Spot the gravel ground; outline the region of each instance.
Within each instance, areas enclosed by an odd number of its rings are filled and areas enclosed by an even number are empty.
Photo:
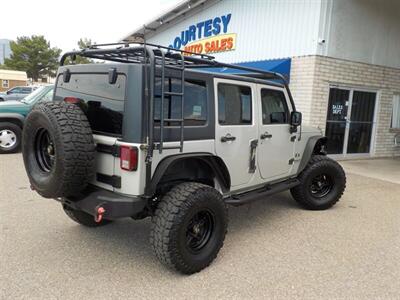
[[[50,299],[159,298],[167,299],[272,298],[280,299],[305,298],[346,298],[400,298],[400,185],[348,173],[348,188],[342,200],[331,210],[316,212],[299,209],[288,193],[283,193],[249,205],[230,209],[230,224],[225,244],[217,259],[211,266],[200,273],[190,276],[182,276],[166,269],[154,258],[148,242],[149,230],[149,220],[136,221],[122,220],[98,229],[88,229],[74,223],[65,216],[59,204],[54,201],[41,198],[29,189],[20,154],[0,156],[0,299]]]

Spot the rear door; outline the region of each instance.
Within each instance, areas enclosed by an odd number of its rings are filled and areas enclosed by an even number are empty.
[[[231,177],[231,183],[232,187],[239,187],[247,184],[253,177],[255,173],[254,169],[250,170],[251,146],[257,138],[257,128],[254,111],[255,106],[254,93],[255,85],[251,83],[222,79],[215,79],[215,93],[217,118],[215,142],[216,152],[219,157],[221,157],[227,166]]]
[[[265,180],[270,181],[288,176],[292,168],[294,156],[294,148],[296,133],[291,134],[289,121],[292,108],[287,93],[283,88],[270,86],[257,85],[257,92],[260,117],[259,128],[259,143],[257,159],[261,177]]]

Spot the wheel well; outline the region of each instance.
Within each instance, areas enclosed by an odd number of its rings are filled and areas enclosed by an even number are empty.
[[[190,181],[198,182],[217,188],[224,192],[230,189],[230,177],[227,168],[220,158],[213,156],[201,156],[199,157],[190,157],[177,159],[170,163],[157,184],[157,191],[162,193],[178,183]]]
[[[14,124],[18,126],[22,129],[23,127],[23,122],[21,120],[13,118],[0,118],[0,123],[5,122],[13,123]]]
[[[325,146],[327,142],[327,137],[323,137],[319,139],[316,142],[313,150],[313,154],[326,155]]]

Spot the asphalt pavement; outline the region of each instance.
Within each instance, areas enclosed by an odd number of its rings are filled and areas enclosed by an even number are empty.
[[[349,171],[347,189],[341,201],[333,209],[317,212],[300,209],[287,192],[248,205],[229,209],[230,222],[225,243],[216,261],[208,268],[199,273],[189,276],[183,276],[167,269],[156,260],[148,242],[150,220],[134,221],[129,219],[117,221],[105,227],[94,229],[79,226],[66,217],[59,204],[52,200],[42,198],[30,190],[20,154],[0,155],[0,299],[206,299],[316,299],[383,298],[400,299],[400,184],[354,174]]]

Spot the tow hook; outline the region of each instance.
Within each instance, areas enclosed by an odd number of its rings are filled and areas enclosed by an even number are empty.
[[[96,223],[100,223],[102,221],[103,217],[104,214],[106,210],[102,207],[101,206],[97,208],[96,213],[94,219]]]

